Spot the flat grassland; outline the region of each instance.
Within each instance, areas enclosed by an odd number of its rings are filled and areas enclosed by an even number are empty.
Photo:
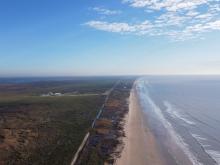
[[[22,165],[31,164],[42,165],[46,164],[61,165],[69,164],[73,156],[80,144],[83,138],[90,128],[91,124],[98,112],[104,101],[105,97],[104,93],[110,89],[116,81],[113,77],[112,79],[73,81],[41,82],[14,84],[0,84],[0,160],[0,164],[15,164]],[[41,97],[40,95],[47,92],[76,93],[79,95],[70,96],[57,96]],[[98,95],[81,95],[80,94],[92,93]]]
[[[27,80],[27,82],[19,82],[13,83],[10,81],[4,81],[0,78],[0,97],[20,95],[19,96],[23,95],[26,96],[38,96],[42,94],[46,94],[50,92],[65,93],[70,94],[68,93],[81,94],[100,94],[111,88],[115,82],[120,78],[118,77],[101,77],[99,78],[86,78],[68,79],[52,80],[36,81]]]

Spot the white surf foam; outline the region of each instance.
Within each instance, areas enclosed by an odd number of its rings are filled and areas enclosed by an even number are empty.
[[[196,140],[202,143],[202,141],[206,141],[207,139],[199,135],[195,134],[190,134],[196,139],[198,139]]]
[[[207,139],[203,137],[200,137],[202,136],[196,134],[192,134],[192,135],[200,144],[204,149],[207,154],[213,158],[211,159],[214,159],[218,165],[220,165],[220,152],[218,151],[213,150],[209,149],[207,149],[211,147],[211,145],[204,144],[204,141],[208,140]]]
[[[211,146],[207,144],[205,144],[203,143],[207,141],[207,139],[197,134],[191,134],[199,143],[204,149],[207,154],[212,157],[213,161],[214,159],[218,165],[220,165],[220,152],[218,151],[208,149],[206,149],[211,147]],[[180,119],[181,120],[188,124],[193,125],[195,125],[195,123],[186,118],[184,115],[177,111],[175,107],[167,101],[164,101],[164,105],[165,105],[167,109],[166,110],[170,115],[171,117]]]
[[[180,119],[181,120],[190,125],[196,125],[196,123],[192,121],[191,122],[188,118],[187,120],[187,117],[176,110],[176,108],[167,101],[164,101],[164,105],[166,106],[166,110],[171,116],[171,117]]]
[[[176,143],[188,157],[190,161],[191,161],[193,165],[202,165],[202,163],[198,161],[196,157],[193,154],[188,147],[188,146],[184,141],[181,136],[178,135],[175,131],[173,127],[170,122],[166,119],[162,113],[160,108],[156,105],[149,95],[147,87],[147,82],[146,85],[142,78],[140,82],[139,80],[137,85],[138,89],[142,89],[143,90],[138,90],[143,94],[142,96],[144,97],[145,101],[147,101],[164,126],[168,131],[173,141],[177,142]]]
[[[220,165],[220,152],[219,151],[211,150],[206,150],[207,153],[216,161],[218,165]]]

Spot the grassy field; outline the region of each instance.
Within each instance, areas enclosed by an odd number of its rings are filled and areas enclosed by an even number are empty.
[[[115,82],[120,78],[116,77],[110,77],[108,78],[99,78],[95,79],[93,78],[70,80],[62,80],[50,81],[52,80],[44,81],[38,81],[18,83],[7,82],[7,81],[2,83],[0,82],[0,96],[6,96],[23,95],[28,96],[26,95],[33,96],[38,96],[42,94],[47,94],[48,92],[67,93],[75,93],[79,94],[90,93],[103,93],[108,89],[112,87]]]
[[[19,165],[64,165],[69,164],[82,140],[86,133],[90,128],[91,124],[104,101],[105,96],[101,94],[113,86],[116,80],[114,79],[106,79],[104,80],[83,80],[79,80],[68,82],[63,82],[59,81],[53,82],[36,82],[16,84],[10,83],[0,85],[1,90],[0,91],[0,164]],[[78,93],[95,93],[99,95],[47,97],[40,97],[39,94],[49,92],[71,92],[78,91]]]
[[[4,99],[4,101],[0,101],[0,107],[1,111],[0,120],[0,135],[1,139],[0,146],[0,160],[4,160],[4,164],[58,164],[56,165],[65,164],[69,164],[73,156],[96,115],[103,101],[103,96],[90,96],[86,97],[50,97],[46,98],[34,97],[20,97],[9,99]]]

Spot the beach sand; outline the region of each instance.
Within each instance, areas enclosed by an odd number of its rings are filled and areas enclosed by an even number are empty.
[[[116,165],[159,165],[166,164],[161,156],[154,137],[149,128],[147,127],[146,120],[144,117],[143,113],[139,104],[138,97],[135,88],[133,88],[129,99],[129,112],[127,116],[126,115],[125,133],[126,137],[124,139],[125,146],[121,154],[121,157],[116,160]]]

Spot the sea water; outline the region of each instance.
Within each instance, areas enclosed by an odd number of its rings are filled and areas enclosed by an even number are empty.
[[[155,136],[163,154],[169,157],[170,155],[172,164],[179,164],[185,165],[189,164],[198,165],[211,165],[220,164],[220,76],[150,76],[146,77],[143,77],[137,80],[135,85],[142,108],[143,109],[151,129]]]

